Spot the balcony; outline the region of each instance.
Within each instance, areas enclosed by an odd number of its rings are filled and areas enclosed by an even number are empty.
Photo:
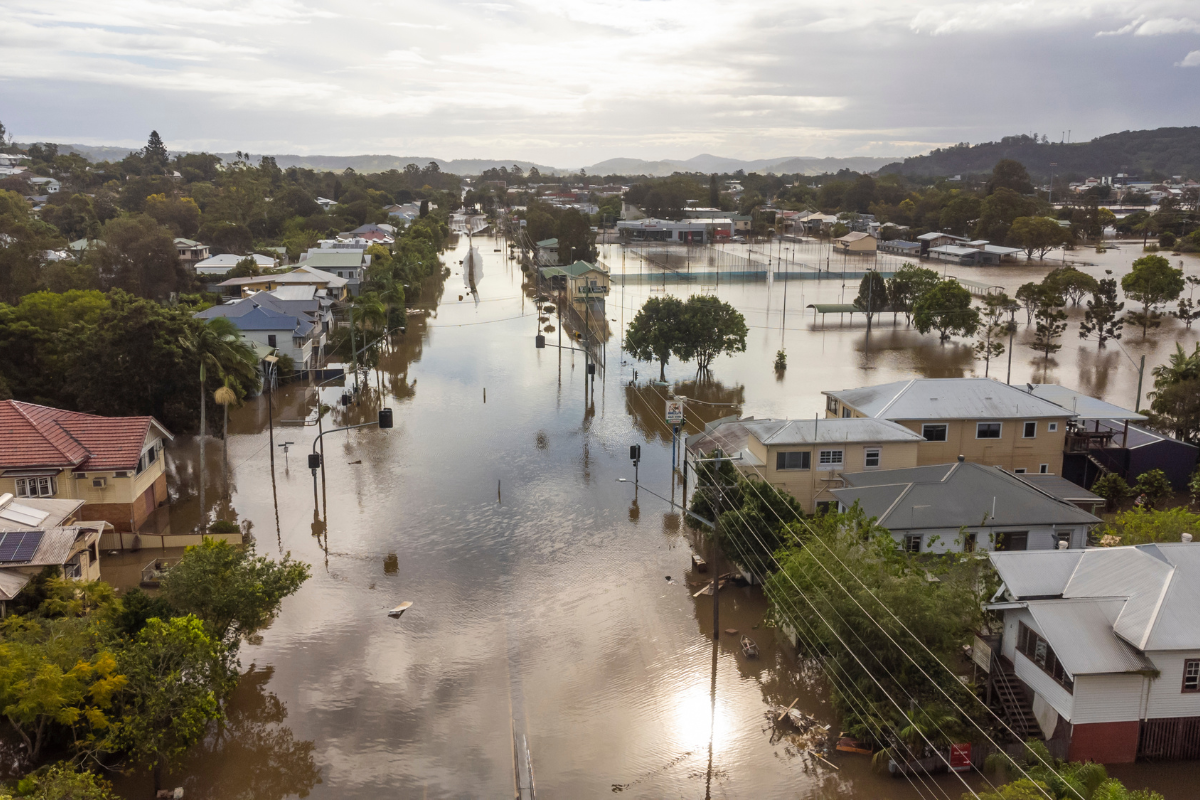
[[[1116,431],[1088,431],[1075,429],[1068,432],[1065,438],[1064,451],[1068,453],[1085,453],[1095,450],[1107,449],[1114,447],[1113,440],[1117,433]]]

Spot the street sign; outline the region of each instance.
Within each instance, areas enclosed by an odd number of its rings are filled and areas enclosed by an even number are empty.
[[[670,425],[677,425],[683,423],[684,413],[684,403],[680,400],[668,400],[666,403],[666,422]]]

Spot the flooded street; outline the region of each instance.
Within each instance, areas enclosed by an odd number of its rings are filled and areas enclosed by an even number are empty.
[[[745,660],[734,636],[721,635],[714,674],[711,597],[693,595],[705,577],[691,573],[692,535],[669,505],[616,479],[633,477],[628,445],[643,444],[640,481],[658,494],[682,497],[671,472],[671,433],[662,421],[665,388],[646,385],[659,366],[629,362],[621,352],[621,327],[652,294],[713,292],[742,311],[751,329],[746,353],[714,361],[711,380],[677,390],[712,405],[690,406],[688,432],[727,414],[808,418],[825,412],[821,391],[909,378],[983,375],[967,341],[942,345],[883,314],[867,336],[865,320],[815,319],[807,304],[852,302],[859,280],[840,281],[836,255],[828,279],[718,283],[618,282],[620,276],[650,269],[634,252],[602,244],[601,259],[613,272],[606,368],[586,387],[583,353],[533,347],[539,323],[518,268],[504,264],[490,240],[477,240],[487,264],[478,302],[459,298],[461,275],[452,274],[429,317],[412,316],[357,406],[340,406],[341,386],[322,389],[328,429],[373,420],[380,405],[394,409],[394,429],[367,428],[325,435],[327,519],[316,511],[313,477],[304,463],[315,437],[313,393],[296,384],[275,395],[274,471],[265,397],[230,413],[228,498],[223,500],[220,441],[208,446],[208,496],[225,517],[250,522],[260,554],[287,552],[313,565],[313,575],[258,641],[242,647],[244,677],[223,730],[201,746],[165,785],[184,785],[190,798],[500,798],[514,795],[514,741],[526,742],[539,798],[588,798],[615,793],[634,798],[905,798],[918,796],[907,782],[873,774],[866,756],[836,753],[834,770],[798,753],[767,721],[768,706],[791,704],[835,726],[819,675],[805,673],[762,621],[766,606],[757,588],[728,589],[721,593],[721,626],[752,635],[763,650],[759,660]],[[1029,348],[1035,333],[1020,311],[1011,381],[1057,382],[1132,408],[1138,382],[1134,361],[1146,354],[1145,393],[1154,387],[1150,372],[1180,340],[1190,351],[1199,334],[1170,318],[1147,339],[1126,328],[1122,350],[1078,340],[1082,306],[1072,309],[1063,349],[1047,363]],[[173,445],[173,528],[188,529],[197,519],[194,439],[179,435]],[[1113,770],[1131,786],[1156,788],[1170,798],[1189,796],[1200,770],[1192,764]],[[1051,268],[1024,265],[949,269],[952,275],[1014,289]],[[1098,254],[1086,249],[1072,254],[1092,276],[1126,272],[1140,245]],[[103,558],[104,578],[127,587],[158,550]],[[956,798],[966,789],[958,778],[940,775],[924,794]],[[666,373],[672,383],[695,381],[694,366],[671,362]],[[118,784],[125,797],[149,796],[146,776]],[[784,244],[794,258],[816,263],[817,245]],[[778,349],[787,349],[788,370],[777,378],[771,363]],[[397,621],[386,612],[405,599],[415,604]],[[1004,379],[1007,355],[991,365],[991,376]],[[1198,259],[1184,255],[1188,275],[1200,272]],[[445,260],[457,267],[464,244]]]

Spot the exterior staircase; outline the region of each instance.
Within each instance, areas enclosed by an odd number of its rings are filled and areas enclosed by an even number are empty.
[[[1032,710],[1032,702],[1021,683],[1013,671],[1013,666],[1007,658],[999,657],[993,661],[993,668],[990,674],[993,688],[993,701],[999,700],[1006,722],[1019,739],[1023,741],[1028,738],[1041,738],[1041,731]]]

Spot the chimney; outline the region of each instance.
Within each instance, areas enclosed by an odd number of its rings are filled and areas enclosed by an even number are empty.
[[[1193,540],[1193,534],[1184,532],[1181,536],[1181,541],[1184,543],[1191,543]]]
[[[961,463],[965,462],[965,456],[961,454],[957,456],[957,460],[960,464]]]

